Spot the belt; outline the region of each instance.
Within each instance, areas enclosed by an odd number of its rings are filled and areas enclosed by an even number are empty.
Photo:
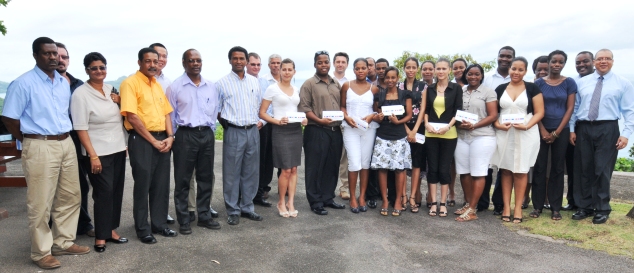
[[[184,126],[179,126],[178,129],[181,130],[185,129],[186,130],[195,130],[202,131],[209,130],[212,128],[209,126],[198,126],[194,127]]]
[[[577,124],[596,125],[611,123],[615,123],[618,121],[616,120],[596,120],[592,121],[586,120],[579,120],[578,119]]]
[[[314,124],[312,125],[307,125],[310,126],[314,126],[328,130],[335,131],[339,131],[341,130],[340,126],[325,126]]]
[[[240,126],[229,123],[227,123],[227,126],[240,129],[249,129],[255,126],[255,125],[251,124],[253,125]]]
[[[48,135],[28,134],[23,134],[23,137],[27,138],[43,140],[55,140],[59,141],[64,140],[69,137],[69,133],[68,132],[63,134],[57,135]]]
[[[148,131],[149,133],[153,135],[158,136],[165,134],[166,134],[166,131]],[[129,135],[130,134],[134,133],[138,134],[133,128],[132,130],[128,130]]]

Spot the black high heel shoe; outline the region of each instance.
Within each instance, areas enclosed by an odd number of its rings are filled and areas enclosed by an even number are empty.
[[[123,244],[128,242],[128,239],[126,238],[121,237],[118,239],[111,239],[113,238],[106,239],[106,242],[111,242],[117,244]]]
[[[106,249],[106,245],[104,244],[100,244],[98,245],[94,245],[94,249],[96,253],[97,252],[100,253],[105,251]]]

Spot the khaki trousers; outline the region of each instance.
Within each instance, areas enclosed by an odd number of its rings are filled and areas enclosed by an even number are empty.
[[[22,164],[27,184],[27,201],[29,224],[29,231],[31,239],[31,259],[37,261],[50,254],[52,249],[58,251],[64,250],[72,246],[75,239],[81,201],[81,193],[78,174],[78,166],[74,144],[70,138],[61,141],[47,140],[41,140],[24,138],[22,154]],[[52,227],[49,229],[48,222],[52,216]]]

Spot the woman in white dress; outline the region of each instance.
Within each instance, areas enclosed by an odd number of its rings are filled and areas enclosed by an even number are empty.
[[[341,109],[344,113],[343,132],[343,138],[348,160],[348,176],[350,195],[350,209],[353,213],[366,212],[367,208],[365,201],[365,194],[368,182],[369,169],[374,145],[376,130],[380,125],[372,120],[374,116],[373,105],[374,93],[379,91],[377,88],[372,88],[372,84],[366,81],[368,66],[368,61],[364,58],[358,58],[353,62],[353,67],[356,79],[343,84],[341,91]],[[360,185],[359,202],[357,202],[356,193],[357,178],[360,178]],[[360,127],[358,123],[362,124]]]
[[[522,204],[527,184],[527,175],[530,168],[534,166],[539,150],[540,141],[539,130],[536,125],[544,117],[544,106],[543,97],[538,86],[532,83],[523,81],[527,69],[528,63],[524,57],[516,57],[512,62],[510,70],[511,82],[498,86],[495,91],[498,97],[500,117],[494,124],[496,130],[497,148],[492,159],[492,164],[497,166],[502,172],[502,186],[504,207],[502,215],[502,220],[510,223],[510,206],[511,192],[515,188],[515,203],[513,219],[513,223],[521,223],[523,219],[522,214]],[[517,115],[521,119],[511,122],[507,120],[511,114]]]

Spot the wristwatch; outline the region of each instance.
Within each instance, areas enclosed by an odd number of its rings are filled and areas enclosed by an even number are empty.
[[[169,137],[173,137],[171,138],[175,139],[175,135],[174,134],[170,134],[170,135],[167,136]]]

